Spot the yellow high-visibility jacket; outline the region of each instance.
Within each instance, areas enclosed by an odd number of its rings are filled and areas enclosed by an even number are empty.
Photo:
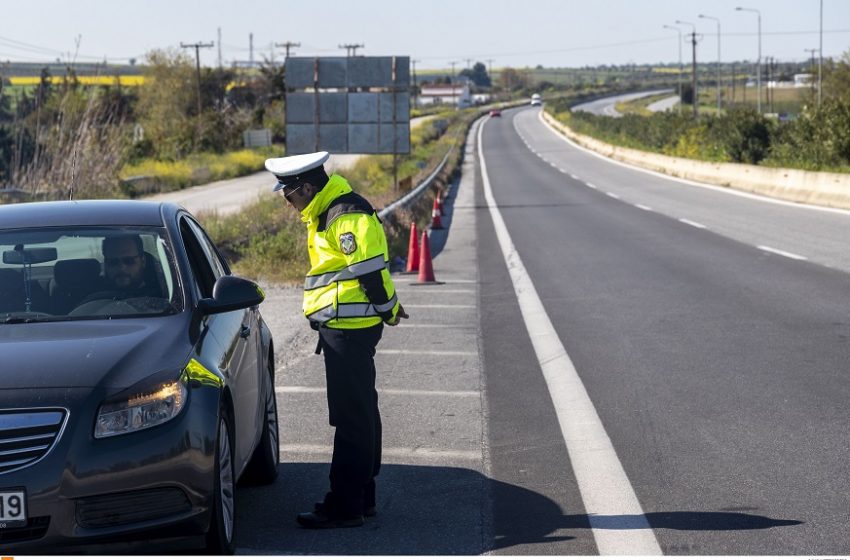
[[[306,277],[304,289],[303,311],[308,320],[331,328],[344,329],[365,328],[394,320],[400,308],[388,267],[389,257],[387,243],[382,225],[373,207],[362,197],[353,192],[347,181],[334,173],[325,186],[302,212],[302,219],[307,225],[309,254],[311,267]]]

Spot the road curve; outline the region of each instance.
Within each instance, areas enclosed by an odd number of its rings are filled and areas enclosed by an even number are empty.
[[[616,110],[616,104],[674,91],[670,89],[655,90],[635,93],[623,94],[603,98],[588,102],[575,105],[570,109],[573,111],[579,111],[588,112],[594,114],[615,117],[620,117],[623,115]]]

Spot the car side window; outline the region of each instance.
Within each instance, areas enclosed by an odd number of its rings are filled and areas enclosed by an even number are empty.
[[[192,228],[189,220],[184,218],[181,221],[180,227],[181,235],[195,280],[201,294],[201,297],[206,298],[212,297],[213,287],[217,278],[203,247]]]
[[[209,239],[204,230],[194,221],[188,220],[189,224],[199,241],[203,249],[204,253],[212,268],[216,279],[229,274],[228,266],[222,260],[217,250]]]

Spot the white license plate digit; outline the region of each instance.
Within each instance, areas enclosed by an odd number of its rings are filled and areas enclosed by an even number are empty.
[[[0,528],[16,527],[26,525],[27,520],[26,509],[26,498],[24,490],[5,491],[0,490]]]

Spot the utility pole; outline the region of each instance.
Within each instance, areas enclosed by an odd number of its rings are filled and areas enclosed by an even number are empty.
[[[410,62],[412,66],[413,100],[414,105],[414,109],[418,108],[418,87],[416,69],[416,64],[421,61],[412,59],[411,58]]]
[[[697,65],[696,50],[697,42],[695,25],[692,23],[680,20],[676,20],[676,24],[690,25],[692,28],[691,38],[692,48],[692,80],[693,102],[693,114],[694,118],[698,118],[698,106],[699,102],[697,86]]]
[[[356,56],[356,50],[359,48],[365,48],[365,44],[344,44],[342,45],[338,45],[338,48],[346,49],[347,53],[346,57]]]
[[[185,44],[181,42],[180,44],[181,48],[194,48],[196,52],[196,62],[197,84],[197,103],[198,115],[200,116],[202,110],[201,101],[201,80],[199,56],[199,48],[211,48],[215,45],[212,42],[208,43],[201,43]]]
[[[285,59],[288,59],[290,55],[290,49],[294,47],[301,47],[300,41],[299,43],[288,41],[284,43],[275,43],[276,47],[285,49]]]
[[[218,46],[218,67],[220,71],[222,68],[222,50],[221,45],[222,41],[221,36],[221,29],[220,26],[217,30]]]
[[[757,13],[758,23],[758,48],[757,71],[757,110],[760,115],[762,111],[761,104],[762,95],[761,97],[761,15],[759,10],[740,7],[736,7],[736,11],[745,11]]]
[[[716,21],[717,25],[717,92],[717,111],[719,116],[722,108],[721,81],[721,26],[719,18],[718,18],[701,14],[697,17],[704,19],[708,19]]]
[[[819,51],[815,48],[810,49],[804,49],[804,51],[809,52],[811,61],[810,66],[810,79],[811,85],[812,95],[814,98],[815,90],[814,92],[815,85],[815,81],[813,78],[813,73],[815,66],[814,53]]]
[[[452,68],[452,72],[451,79],[452,84],[454,84],[455,80],[454,81],[455,75],[455,67],[458,63],[457,61],[453,61],[448,64],[450,64]]]
[[[683,39],[681,29],[670,25],[665,25],[662,27],[677,31],[678,35],[678,52],[679,60],[678,85],[678,94],[679,98],[678,109],[680,116],[682,112],[682,83],[683,71],[682,48]]]
[[[181,48],[194,48],[196,52],[196,63],[197,85],[197,112],[198,118],[195,139],[195,147],[197,147],[199,136],[202,108],[201,91],[201,80],[199,56],[199,48],[211,48],[215,45],[212,42],[208,43],[201,43],[185,44],[181,42],[180,44]]]
[[[252,68],[254,67],[254,50],[253,37],[253,33],[249,33],[249,67]]]
[[[820,106],[822,101],[822,97],[823,53],[823,0],[820,0],[820,11],[819,52],[818,75],[818,96],[817,98],[818,106]]]

